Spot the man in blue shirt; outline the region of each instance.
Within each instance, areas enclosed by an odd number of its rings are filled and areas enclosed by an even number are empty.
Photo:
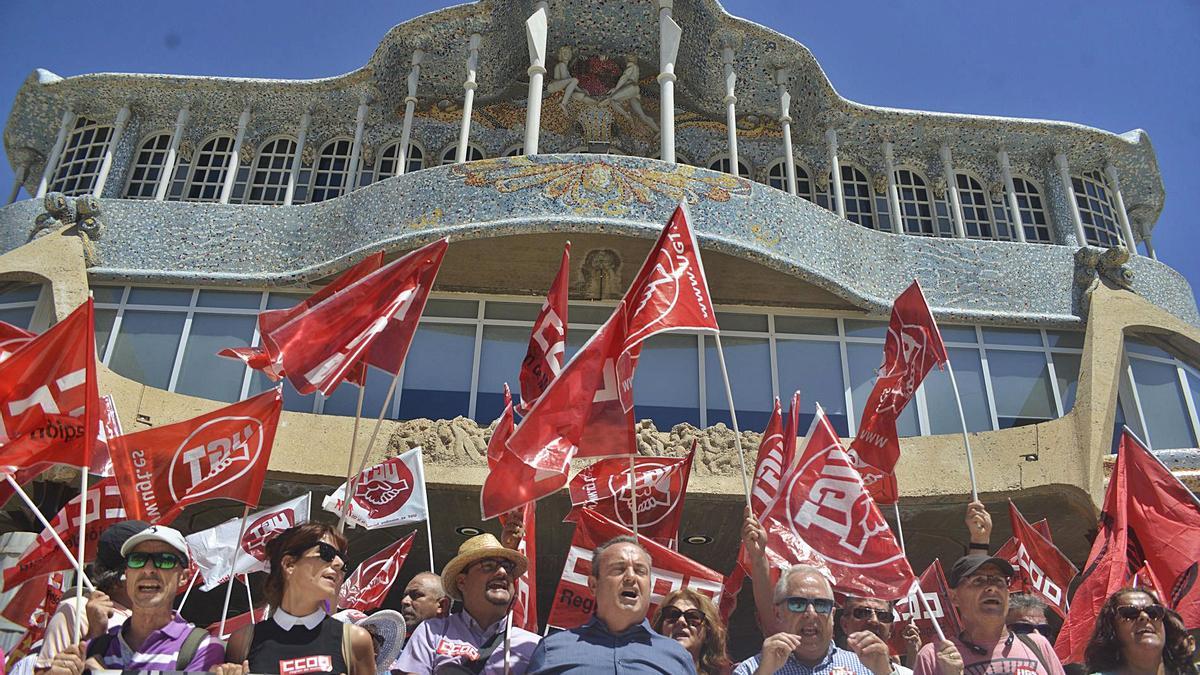
[[[582,626],[555,634],[543,639],[531,656],[527,671],[531,675],[538,673],[584,675],[595,673],[646,673],[695,675],[696,670],[691,656],[679,643],[652,630],[646,618],[650,599],[651,558],[633,536],[623,535],[602,544],[593,551],[591,573],[587,581],[595,597],[595,616]]]

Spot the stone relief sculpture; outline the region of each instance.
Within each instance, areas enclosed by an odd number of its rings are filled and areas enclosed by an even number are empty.
[[[43,206],[45,213],[40,214],[35,218],[34,227],[30,230],[27,241],[31,241],[46,235],[61,228],[66,225],[73,223],[75,218],[72,204],[62,192],[48,192],[43,199]]]
[[[579,80],[571,75],[569,64],[573,54],[573,49],[569,46],[564,45],[558,49],[558,62],[555,66],[553,73],[553,79],[546,87],[546,93],[551,94],[559,91],[563,91],[563,96],[559,104],[564,113],[567,113],[568,103],[573,100],[590,100],[586,93],[579,90]]]
[[[82,241],[86,265],[90,267],[100,264],[100,258],[94,242],[102,236],[105,228],[100,216],[100,200],[90,195],[86,195],[75,198],[74,202],[61,192],[51,192],[44,197],[43,204],[46,212],[38,215],[28,236],[28,242],[41,237],[73,224],[75,228],[64,233],[77,235]]]
[[[658,132],[658,127],[654,120],[647,115],[641,105],[640,96],[640,70],[637,63],[637,57],[633,53],[626,56],[626,66],[616,83],[609,92],[603,103],[627,119],[631,119],[631,112],[647,126]]]

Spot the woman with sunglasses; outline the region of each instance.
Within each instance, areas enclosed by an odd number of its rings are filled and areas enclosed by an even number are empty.
[[[331,526],[323,523],[309,521],[282,531],[266,545],[270,568],[263,592],[274,611],[267,621],[240,629],[230,639],[227,654],[229,663],[243,664],[243,672],[262,673],[297,673],[328,672],[355,675],[375,675],[376,669],[373,641],[369,633],[361,627],[339,621],[328,615],[347,573],[346,539]]]
[[[1089,672],[1117,675],[1194,675],[1196,670],[1187,647],[1187,634],[1174,622],[1165,620],[1168,611],[1153,594],[1145,589],[1126,588],[1114,593],[1103,605],[1097,618],[1094,631],[1085,651],[1085,658]]]
[[[652,627],[656,632],[676,640],[691,654],[698,673],[702,675],[725,675],[731,671],[732,664],[726,653],[727,630],[720,619],[716,608],[708,597],[687,588],[682,588],[664,597],[652,621]]]

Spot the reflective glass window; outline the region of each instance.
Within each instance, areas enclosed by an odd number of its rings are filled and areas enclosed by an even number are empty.
[[[793,391],[800,390],[802,395],[800,427],[807,430],[819,402],[839,433],[844,437],[848,435],[848,425],[845,404],[845,391],[842,374],[840,349],[837,342],[778,339],[776,345],[779,375],[779,389],[781,398],[789,397]]]
[[[430,418],[435,419],[448,419],[468,415],[476,326],[440,324],[422,322],[415,336],[405,364],[400,412],[400,419]]]
[[[634,379],[634,399],[636,419],[653,419],[658,430],[666,430],[683,421],[699,427],[699,376],[697,342],[695,336],[685,335],[659,334],[644,342]]]
[[[1001,429],[1026,425],[1054,418],[1056,412],[1044,352],[1023,352],[989,349],[988,356],[998,423]]]
[[[760,431],[765,427],[773,409],[772,383],[769,341],[765,338],[749,338],[722,336],[722,343],[740,429]],[[714,340],[709,336],[705,336],[705,373],[707,408],[707,422],[710,426],[720,422],[731,428],[731,419],[719,359]]]
[[[981,361],[978,349],[948,347],[947,351],[954,369],[968,429],[972,432],[991,430],[992,427]],[[948,372],[935,367],[928,374],[922,386],[926,399],[931,434],[961,433],[961,423]]]
[[[1142,414],[1150,436],[1150,442],[1156,450],[1196,447],[1190,418],[1181,388],[1176,365],[1138,358],[1131,355],[1128,360],[1132,370]]]
[[[153,199],[163,172],[171,139],[171,133],[157,133],[145,139],[139,147],[134,157],[129,170],[129,176],[124,195],[126,199]]]

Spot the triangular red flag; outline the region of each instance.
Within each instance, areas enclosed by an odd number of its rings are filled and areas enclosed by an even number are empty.
[[[65,575],[61,570],[30,579],[19,588],[0,613],[7,620],[19,626],[28,626],[20,641],[9,654],[6,665],[10,672],[15,662],[29,653],[34,644],[43,638],[50,619],[62,598],[65,590]]]
[[[18,349],[31,340],[36,337],[36,334],[8,323],[0,321],[0,363],[5,360]]]
[[[505,382],[503,392],[504,408],[500,417],[496,424],[488,443],[486,454],[489,470],[495,470],[503,458],[504,454],[507,450],[505,445],[514,428],[514,412],[511,393],[509,385]]]
[[[1014,568],[1017,572],[1016,578],[1022,591],[1037,595],[1060,616],[1065,617],[1068,609],[1067,592],[1071,580],[1078,574],[1078,570],[1058,548],[1026,521],[1013,502],[1009,500],[1009,509],[1016,546]]]
[[[884,345],[884,358],[874,387],[866,402],[857,434],[850,447],[850,454],[869,491],[878,504],[895,504],[899,498],[894,472],[900,453],[896,420],[934,364],[945,364],[948,356],[935,321],[926,302],[918,282],[914,281],[894,302],[888,330]]]
[[[525,533],[516,549],[528,559],[527,572],[515,581],[515,594],[512,610],[512,625],[523,628],[535,634],[539,633],[539,626],[536,588],[537,590],[536,525],[536,503],[530,503],[522,507],[522,527]],[[506,525],[509,514],[500,515],[501,523]]]
[[[130,518],[167,525],[188,506],[211,499],[224,498],[238,501],[252,508],[257,506],[268,465],[282,404],[280,390],[271,389],[256,396],[188,420],[124,435],[112,440],[112,458],[123,502]]]
[[[890,528],[872,499],[823,410],[818,407],[805,447],[793,464],[794,468],[780,488],[779,496],[764,515],[763,524],[768,534],[768,550],[790,562],[799,562],[815,552],[833,576],[835,591],[851,595],[895,600],[907,595],[916,579]]]
[[[570,243],[566,242],[559,270],[537,317],[534,323],[527,352],[523,360],[519,376],[521,399],[518,411],[523,415],[527,413],[553,379],[558,376],[562,369],[565,352],[568,321],[568,291],[570,279]]]
[[[923,644],[936,643],[937,633],[933,623],[935,618],[946,636],[958,636],[962,630],[959,616],[950,594],[949,586],[939,559],[935,559],[920,576],[920,589],[929,608],[918,599],[916,587],[908,595],[895,603],[895,610],[900,620],[906,623],[910,621],[916,622]],[[897,624],[893,629],[889,645],[893,654],[903,655],[908,647],[901,635],[903,629]]]
[[[404,538],[386,547],[360,564],[344,582],[339,592],[338,607],[342,609],[354,609],[365,612],[373,610],[381,606],[398,575],[412,546],[415,535],[415,531]]]

